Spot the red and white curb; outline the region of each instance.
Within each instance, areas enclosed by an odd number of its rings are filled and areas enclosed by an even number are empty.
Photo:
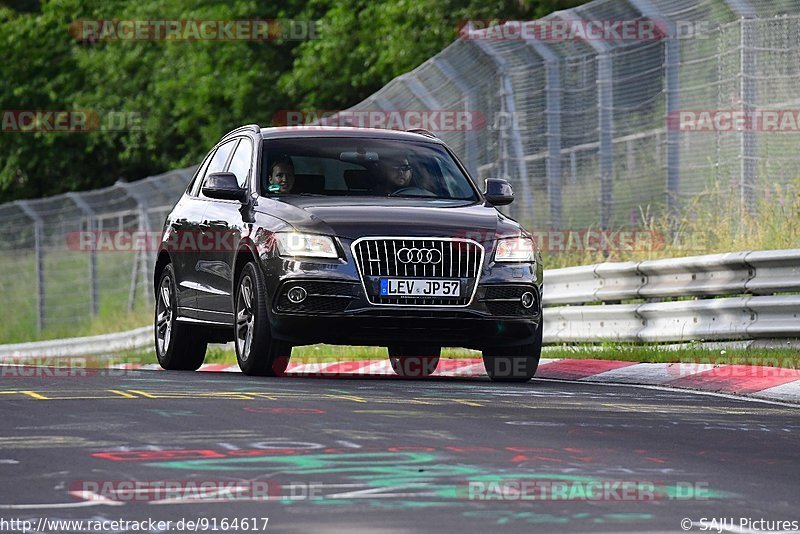
[[[678,363],[642,363],[607,360],[577,359],[549,359],[543,358],[536,373],[535,378],[570,380],[614,384],[649,385],[746,396],[769,400],[800,403],[800,370],[785,368],[757,366]],[[286,375],[290,377],[371,377],[395,375],[387,359],[308,363],[290,363]],[[468,378],[481,378],[486,376],[482,359],[441,359],[433,376]],[[220,364],[204,364],[199,371],[222,372],[239,372],[238,365]],[[121,365],[116,367],[132,369],[161,369],[157,364],[140,365]]]

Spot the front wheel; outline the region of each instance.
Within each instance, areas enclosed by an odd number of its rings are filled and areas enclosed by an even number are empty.
[[[156,301],[154,323],[155,344],[157,359],[162,368],[169,370],[197,370],[203,363],[207,347],[207,343],[204,337],[191,325],[183,324],[177,321],[177,288],[173,266],[168,263],[161,272],[156,290]]]
[[[388,346],[389,357],[392,368],[397,375],[403,377],[410,377],[417,378],[431,375],[437,368],[440,357],[441,347],[425,346]]]
[[[525,345],[501,348],[492,348],[483,351],[482,355],[486,372],[492,381],[503,382],[527,382],[534,376],[538,366],[541,354],[543,326],[540,321],[534,342]]]
[[[235,345],[238,364],[244,374],[256,376],[282,376],[288,366],[292,346],[271,337],[267,306],[266,289],[262,273],[253,262],[249,262],[244,266],[237,283],[235,306],[236,313],[235,322]]]

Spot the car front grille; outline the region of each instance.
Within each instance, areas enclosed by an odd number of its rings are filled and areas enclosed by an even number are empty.
[[[354,257],[370,303],[378,305],[419,306],[467,306],[471,300],[482,270],[484,250],[480,244],[472,240],[453,238],[363,238],[355,241],[352,247]],[[458,280],[460,284],[460,297],[450,298],[415,296],[380,296],[380,282],[381,278],[428,279]]]

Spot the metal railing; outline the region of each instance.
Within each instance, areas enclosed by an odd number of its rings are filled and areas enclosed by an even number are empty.
[[[756,339],[800,339],[800,249],[742,252],[650,261],[600,264],[544,271],[544,343],[732,341]],[[126,332],[98,336],[0,346],[0,357],[67,356],[117,352],[152,347],[152,337],[149,326]]]
[[[669,342],[735,340],[766,338],[800,338],[800,249],[741,252],[672,259],[600,264],[546,271],[544,294],[544,342]]]

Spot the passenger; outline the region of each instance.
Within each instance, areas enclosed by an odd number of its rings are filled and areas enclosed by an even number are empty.
[[[290,193],[295,181],[294,167],[290,157],[283,156],[276,159],[272,164],[270,168],[270,173],[268,178],[269,184],[266,190],[271,193]]]

